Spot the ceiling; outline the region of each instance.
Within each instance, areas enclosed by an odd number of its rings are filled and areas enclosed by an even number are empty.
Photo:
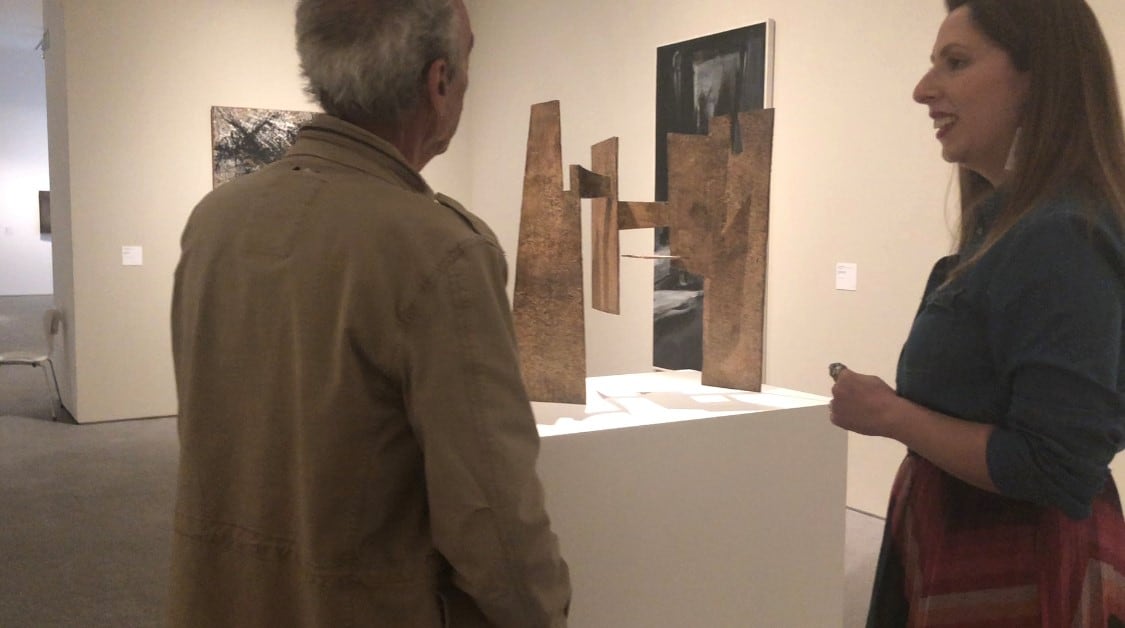
[[[42,15],[43,9],[42,0],[0,0],[0,48],[8,48],[33,50],[42,37]]]

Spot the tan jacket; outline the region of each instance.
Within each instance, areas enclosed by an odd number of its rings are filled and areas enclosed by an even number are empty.
[[[520,376],[506,291],[506,260],[491,230],[473,214],[431,191],[388,142],[340,120],[319,115],[280,162],[221,186],[199,202],[186,227],[175,282],[172,321],[181,449],[169,617],[173,625],[197,627],[362,626],[425,628],[443,626],[563,627],[570,593],[567,570],[545,512],[543,491],[535,470],[539,440]]]

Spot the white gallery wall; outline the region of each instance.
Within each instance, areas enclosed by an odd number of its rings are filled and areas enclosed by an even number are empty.
[[[210,108],[215,105],[317,111],[303,93],[293,39],[293,0],[239,0],[231,3],[212,0],[46,0],[44,21],[53,42],[47,56],[52,180],[56,213],[55,297],[65,314],[63,369],[64,401],[79,422],[174,415],[176,404],[170,351],[169,312],[173,274],[179,251],[179,237],[191,208],[211,187]],[[436,164],[426,173],[465,198],[468,170]],[[142,246],[143,266],[123,266],[122,246]],[[459,139],[450,150],[465,160],[463,140]]]
[[[222,3],[206,1],[48,0],[45,4],[45,24],[51,35],[51,49],[47,52],[51,127],[51,176],[61,235],[56,241],[56,298],[66,315],[65,403],[79,422],[171,415],[176,412],[169,334],[169,304],[180,231],[192,206],[210,187],[210,109],[212,105],[307,109],[294,68],[291,7],[269,0]],[[143,266],[122,266],[122,246],[143,246]]]
[[[926,111],[911,101],[909,93],[926,66],[934,34],[943,14],[940,1],[840,4],[826,0],[761,0],[757,2],[634,0],[467,0],[477,36],[467,110],[453,148],[425,171],[434,187],[461,199],[493,225],[514,267],[529,106],[547,100],[562,100],[564,162],[589,165],[589,145],[613,135],[621,138],[620,197],[629,200],[652,200],[656,47],[773,18],[776,22],[774,102],[776,119],[766,322],[766,383],[827,395],[827,363],[838,360],[893,382],[894,366],[931,263],[950,249],[953,218],[952,168],[942,163]],[[63,381],[66,406],[83,422],[170,415],[176,411],[168,329],[168,309],[180,232],[193,204],[211,188],[209,112],[211,105],[311,109],[300,87],[292,34],[293,0],[46,0],[46,25],[53,33],[47,73],[53,200],[55,206],[54,277],[56,300],[67,313]],[[650,365],[651,271],[647,262],[625,261],[624,315],[588,314],[588,352],[591,375],[645,369]],[[880,514],[902,448],[886,440],[855,437],[850,439],[849,505]],[[1125,10],[1117,0],[1092,0],[1121,64],[1125,64]],[[834,263],[858,263],[858,292],[834,290]],[[624,236],[623,253],[650,253],[651,234],[637,231]],[[142,246],[144,266],[122,266],[121,246]]]
[[[51,241],[40,236],[39,191],[49,188],[45,77],[44,62],[40,52],[34,48],[41,34],[39,29],[25,30],[0,39],[0,296],[25,295],[47,295],[52,293]]]
[[[835,360],[893,383],[895,366],[932,263],[951,249],[957,195],[951,166],[943,164],[926,109],[910,100],[912,89],[927,67],[934,37],[945,12],[941,0],[841,3],[828,0],[687,1],[627,0],[479,0],[470,2],[477,42],[472,61],[473,207],[495,226],[511,258],[516,247],[529,108],[534,102],[561,100],[564,164],[590,164],[589,146],[610,136],[621,138],[620,199],[653,200],[656,47],[772,19],[776,22],[774,101],[776,114],[771,197],[765,349],[765,383],[827,395],[831,389],[826,366]],[[588,363],[593,375],[643,370],[651,361],[651,263],[622,260],[626,293],[621,317],[588,311]],[[882,515],[891,482],[905,449],[889,440],[852,436],[849,442],[849,506]],[[1118,0],[1092,0],[1121,67],[1125,67],[1125,6]],[[858,291],[834,290],[836,262],[858,263]],[[623,236],[622,253],[651,254],[651,234],[635,232]],[[1125,479],[1125,461],[1118,459],[1119,482]]]

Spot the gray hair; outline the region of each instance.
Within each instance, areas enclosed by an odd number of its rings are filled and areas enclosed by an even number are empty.
[[[403,115],[418,107],[426,69],[436,59],[446,59],[454,72],[464,71],[458,41],[458,25],[452,0],[299,0],[296,11],[297,50],[306,84],[305,91],[319,103],[325,112],[353,122],[400,123]]]

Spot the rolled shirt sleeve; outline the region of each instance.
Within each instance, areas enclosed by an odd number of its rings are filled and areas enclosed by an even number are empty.
[[[1108,475],[1108,464],[1125,445],[1121,382],[1123,273],[1125,262],[1120,231],[1109,220],[1091,221],[1074,210],[1035,214],[1016,225],[1006,237],[986,293],[989,347],[1002,383],[1009,389],[1007,412],[987,444],[987,465],[993,481],[1002,494],[1059,508],[1072,518],[1089,517],[1091,501],[1101,490]]]
[[[489,237],[474,237],[464,241],[449,253],[419,289],[417,298],[403,314],[407,413],[422,448],[434,544],[453,568],[453,583],[472,598],[495,626],[528,628],[564,626],[570,591],[568,572],[546,514],[544,493],[536,471],[539,442],[533,414],[520,376],[510,310],[505,289],[506,266],[502,251]]]

